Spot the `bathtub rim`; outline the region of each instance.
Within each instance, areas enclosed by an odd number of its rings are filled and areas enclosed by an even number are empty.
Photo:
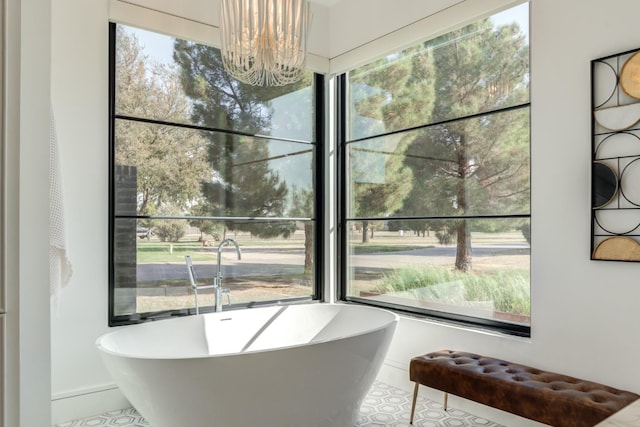
[[[278,351],[292,349],[300,347],[308,347],[351,338],[376,332],[386,329],[390,327],[397,328],[400,318],[398,314],[390,310],[382,308],[343,303],[310,303],[306,304],[295,304],[289,305],[294,307],[307,306],[320,306],[325,305],[347,307],[352,307],[368,311],[380,311],[388,314],[392,316],[391,320],[378,327],[368,329],[355,333],[342,335],[338,337],[322,339],[315,341],[305,343],[236,352],[221,353],[217,353],[205,355],[182,355],[178,357],[173,356],[157,357],[150,355],[140,355],[114,351],[109,349],[102,345],[102,341],[112,335],[120,333],[125,330],[117,326],[118,330],[106,332],[96,339],[95,344],[98,351],[111,356],[139,360],[155,360],[159,361],[168,360],[194,360],[216,358],[231,356],[236,357],[247,355]],[[155,321],[134,325],[128,325],[128,329],[132,327],[156,324],[155,322],[185,319],[191,319],[196,317],[219,314],[221,316],[225,313],[229,313],[234,311],[222,312],[218,313],[214,312],[183,316],[177,318],[161,319]],[[271,307],[290,307],[286,305],[279,306],[275,305],[252,308],[245,308],[238,310],[233,310],[237,312],[246,310],[261,309],[265,309]]]

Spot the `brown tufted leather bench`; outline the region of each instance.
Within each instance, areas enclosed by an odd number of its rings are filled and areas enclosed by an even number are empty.
[[[412,425],[419,385],[431,387],[445,392],[445,411],[447,404],[447,392],[536,421],[557,427],[591,427],[638,399],[640,395],[631,392],[619,390],[604,385],[505,361],[459,351],[444,350],[412,358],[410,364],[410,378],[415,384],[410,422]]]

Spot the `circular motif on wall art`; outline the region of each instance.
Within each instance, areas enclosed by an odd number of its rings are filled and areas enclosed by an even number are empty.
[[[640,261],[640,244],[630,237],[616,236],[604,240],[597,245],[593,253],[593,259],[608,260],[635,261]]]
[[[593,74],[597,80],[593,86],[593,101],[596,109],[603,107],[614,97],[618,83],[618,77],[615,68],[609,63],[602,61],[594,62],[594,72]]]
[[[618,191],[618,181],[616,173],[607,165],[601,162],[593,162],[592,175],[592,192],[593,208],[600,208],[610,203],[615,197]]]
[[[630,128],[640,121],[640,103],[634,103],[620,106],[603,108],[595,111],[594,114],[596,120],[599,124],[607,129],[616,131],[628,129]]]
[[[625,166],[622,170],[620,176],[620,191],[625,199],[634,205],[640,207],[640,158],[637,158]]]
[[[640,150],[640,137],[631,131],[624,131],[602,136],[596,136],[596,141],[595,158],[598,159],[613,158],[637,155]]]
[[[610,235],[628,235],[634,232],[640,228],[640,221],[637,215],[634,215],[634,210],[628,209],[595,209],[594,212],[595,229],[596,233],[604,232]]]
[[[637,52],[628,59],[623,66],[620,75],[620,85],[625,93],[632,97],[640,99],[640,52]]]

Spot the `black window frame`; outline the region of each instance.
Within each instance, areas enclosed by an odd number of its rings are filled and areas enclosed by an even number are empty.
[[[348,295],[348,267],[347,260],[349,256],[348,245],[348,228],[347,224],[351,221],[374,220],[412,220],[449,219],[445,217],[418,216],[404,217],[399,216],[379,218],[349,217],[347,213],[347,157],[346,152],[348,144],[387,136],[408,131],[428,128],[452,122],[506,112],[518,109],[527,108],[531,119],[531,99],[524,103],[447,120],[378,134],[349,140],[347,136],[348,120],[347,116],[348,106],[347,83],[348,77],[346,72],[336,76],[335,94],[336,104],[337,170],[337,224],[338,228],[337,239],[338,274],[337,279],[337,300],[344,302],[372,306],[391,310],[398,313],[412,317],[442,321],[456,325],[485,329],[520,337],[531,337],[531,326],[472,316],[409,306]],[[485,219],[522,218],[531,219],[531,209],[528,214],[514,215],[467,215],[455,218],[462,219]],[[529,125],[529,141],[531,141],[531,125]],[[531,161],[531,143],[529,147],[529,158]]]
[[[191,129],[224,133],[230,135],[269,139],[283,139],[275,137],[269,137],[228,130],[181,123],[168,122],[116,114],[116,31],[117,23],[109,22],[109,35],[108,64],[109,69],[108,94],[108,158],[109,165],[108,198],[109,209],[108,228],[108,325],[111,327],[195,314],[195,308],[188,308],[122,315],[115,315],[115,223],[118,218],[132,218],[128,216],[116,215],[115,190],[115,120],[130,120],[150,124],[166,125]],[[280,304],[324,301],[324,252],[326,228],[325,213],[326,196],[325,185],[325,78],[322,74],[314,73],[314,108],[315,120],[314,139],[309,145],[315,145],[314,206],[315,215],[311,220],[314,224],[314,249],[313,272],[314,282],[313,293],[309,296],[235,304],[224,310]],[[204,313],[213,311],[213,307],[201,307],[200,312]],[[135,216],[134,219],[149,219],[149,216]],[[152,218],[164,219],[161,216]],[[251,219],[257,221],[261,219]]]

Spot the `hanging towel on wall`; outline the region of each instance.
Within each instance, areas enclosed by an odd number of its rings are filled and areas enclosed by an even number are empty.
[[[72,267],[67,257],[65,237],[65,223],[63,199],[57,141],[53,110],[51,107],[50,114],[50,149],[49,172],[49,255],[50,281],[50,295],[57,301],[60,291],[70,280],[72,273]]]

